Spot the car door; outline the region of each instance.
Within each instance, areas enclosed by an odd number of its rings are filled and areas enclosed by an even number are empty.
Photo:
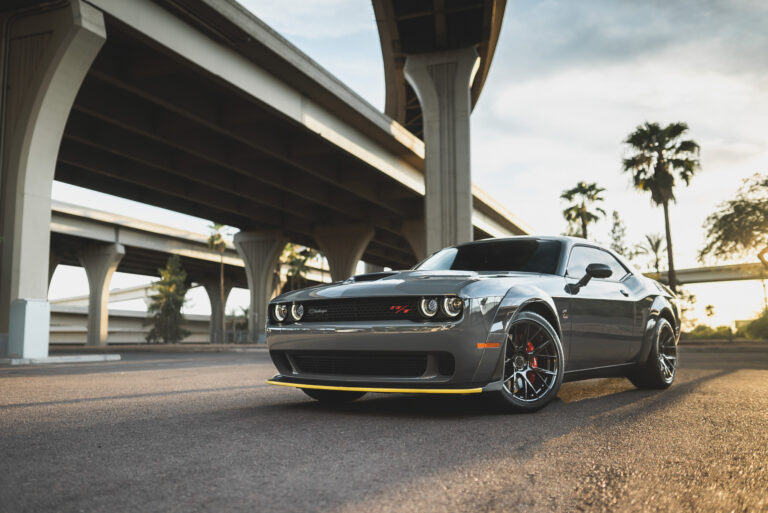
[[[568,315],[570,322],[570,354],[568,370],[586,369],[623,363],[628,359],[631,344],[635,337],[635,306],[630,292],[624,287],[623,280],[631,274],[616,258],[606,251],[592,246],[576,245],[571,250],[566,271],[566,279],[569,284],[574,284],[585,275],[587,265],[594,263],[606,264],[611,268],[612,274],[609,278],[601,279],[594,278],[586,285],[572,290],[568,310]]]

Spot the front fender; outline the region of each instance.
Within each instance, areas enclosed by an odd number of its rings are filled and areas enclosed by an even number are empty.
[[[512,286],[502,299],[497,310],[487,338],[487,343],[499,343],[503,349],[510,325],[522,311],[534,304],[548,309],[552,314],[548,320],[552,323],[555,330],[560,335],[562,344],[562,331],[554,301],[551,296],[541,289],[532,285]],[[502,377],[504,354],[501,350],[495,369],[493,379],[499,381]],[[563,343],[563,349],[566,362],[568,358],[567,349]]]

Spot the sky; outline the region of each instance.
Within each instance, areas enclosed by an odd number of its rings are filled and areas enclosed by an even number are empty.
[[[733,196],[743,179],[757,172],[768,174],[768,2],[753,0],[714,1],[509,0],[494,60],[481,97],[471,117],[471,157],[473,180],[540,234],[557,234],[566,230],[559,193],[584,179],[606,188],[604,208],[609,212],[617,210],[627,225],[627,241],[633,245],[649,233],[663,233],[663,211],[651,205],[648,195],[631,189],[629,176],[621,172],[622,140],[642,121],[685,122],[691,127],[688,135],[701,145],[701,168],[689,187],[678,186],[671,216],[676,267],[697,267],[696,252],[703,246],[703,221],[721,202]],[[241,0],[245,6],[379,110],[384,110],[384,79],[378,35],[371,3],[365,0],[305,0],[301,1]],[[747,318],[762,308],[763,294],[760,281],[688,286],[698,298],[697,307],[701,321],[716,324]],[[53,198],[120,212],[204,233],[209,222],[56,183]],[[50,290],[52,297],[71,295],[79,269],[59,269]],[[205,293],[199,290],[188,310],[195,313],[209,312]],[[609,220],[598,222],[590,237],[608,243]],[[116,274],[112,286],[125,286],[147,279]],[[230,308],[248,300],[245,292],[236,292],[228,304]],[[709,320],[702,314],[705,304],[715,304],[715,316]]]

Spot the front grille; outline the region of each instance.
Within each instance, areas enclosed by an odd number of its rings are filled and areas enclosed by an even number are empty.
[[[352,376],[414,378],[423,376],[429,369],[437,369],[437,373],[444,376],[453,375],[455,365],[453,356],[446,352],[433,353],[419,352],[327,351],[272,351],[272,357],[281,372],[291,374],[310,374]]]
[[[309,301],[303,303],[305,312],[302,322],[356,321],[405,320],[421,320],[417,307],[418,298],[410,297],[408,298],[357,298]]]
[[[287,354],[289,359],[298,373],[362,376],[418,377],[423,375],[427,366],[427,353],[404,353],[348,352],[326,351],[328,352],[295,352]]]

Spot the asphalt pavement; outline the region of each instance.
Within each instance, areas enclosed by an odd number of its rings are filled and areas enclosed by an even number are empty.
[[[538,414],[501,413],[477,396],[453,397],[370,394],[356,403],[333,407],[316,403],[297,390],[264,384],[275,373],[266,353],[126,353],[120,362],[0,368],[0,512],[180,511],[317,512],[569,511],[768,511],[768,348],[683,348],[677,382],[667,391],[638,391],[625,379],[600,379],[564,385],[557,399]]]

